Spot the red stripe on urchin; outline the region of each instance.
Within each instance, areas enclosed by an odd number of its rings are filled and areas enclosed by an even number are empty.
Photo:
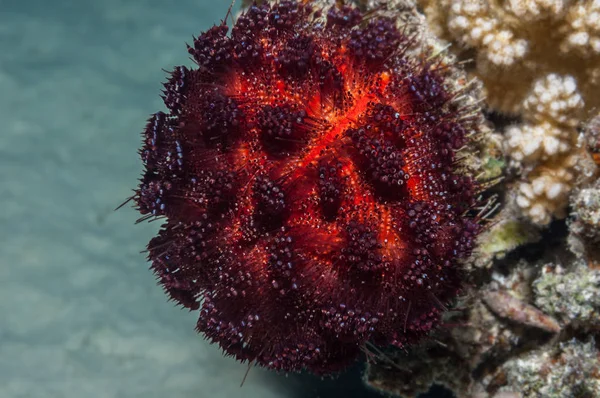
[[[474,202],[474,182],[457,169],[455,154],[466,142],[467,123],[449,102],[450,96],[440,72],[403,52],[408,41],[389,19],[374,17],[364,21],[359,11],[350,7],[332,8],[322,18],[306,4],[282,0],[273,5],[252,6],[238,18],[229,36],[227,26],[216,26],[198,37],[188,49],[199,68],[176,67],[165,86],[163,97],[169,113],[158,112],[148,122],[141,154],[146,170],[134,199],[145,218],[165,216],[166,224],[148,246],[153,270],[170,297],[189,309],[200,309],[197,329],[240,360],[249,360],[270,368],[289,371],[305,369],[325,374],[342,368],[356,358],[364,342],[401,345],[418,340],[436,324],[440,314],[439,302],[448,302],[460,288],[458,264],[470,252],[477,227],[467,211]]]
[[[342,135],[349,127],[355,123],[358,116],[365,112],[369,103],[376,98],[371,93],[359,96],[344,114],[340,116],[328,118],[327,123],[332,127],[326,131],[323,135],[317,138],[309,144],[310,150],[297,161],[296,169],[292,178],[296,178],[305,171],[303,170],[314,162],[336,142],[340,140]]]

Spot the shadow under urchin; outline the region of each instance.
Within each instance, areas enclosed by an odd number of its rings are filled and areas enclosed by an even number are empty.
[[[366,17],[350,5],[322,10],[294,1],[280,1],[273,4],[253,5],[238,18],[230,31],[224,22],[203,33],[187,48],[196,65],[175,67],[164,86],[163,97],[167,110],[155,113],[147,123],[140,152],[145,171],[133,198],[144,220],[162,218],[165,224],[147,246],[152,269],[169,296],[184,307],[199,312],[197,330],[233,357],[278,370],[327,374],[345,368],[355,360],[366,343],[403,347],[419,340],[438,324],[444,305],[456,296],[461,287],[460,262],[471,253],[480,220],[469,211],[476,203],[477,184],[457,156],[473,127],[472,108],[457,106],[435,57],[417,56],[406,50],[414,43],[392,20],[375,14]]]

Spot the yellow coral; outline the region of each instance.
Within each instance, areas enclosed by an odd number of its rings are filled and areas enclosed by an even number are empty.
[[[449,11],[448,30],[465,45],[480,48],[489,61],[497,65],[509,65],[524,57],[528,49],[528,43],[524,40],[515,37],[512,31],[499,26],[499,21],[490,14],[490,6],[484,2],[476,0],[464,0],[466,1],[452,3]]]

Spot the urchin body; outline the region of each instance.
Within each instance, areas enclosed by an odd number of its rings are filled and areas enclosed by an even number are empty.
[[[469,118],[453,104],[453,95],[434,64],[408,55],[409,39],[388,19],[376,16],[365,20],[358,10],[348,7],[318,11],[294,1],[282,1],[273,5],[252,6],[237,19],[229,36],[227,26],[217,25],[196,39],[189,50],[198,68],[176,67],[165,85],[164,98],[168,113],[157,112],[147,124],[141,154],[146,170],[134,197],[143,218],[166,217],[166,223],[149,245],[149,257],[158,279],[172,299],[192,310],[199,310],[198,330],[230,355],[277,370],[327,373],[338,370],[355,360],[365,342],[401,346],[419,339],[438,323],[442,306],[460,290],[459,262],[470,253],[478,228],[476,221],[466,215],[474,203],[474,181],[460,169],[457,153],[467,142]]]

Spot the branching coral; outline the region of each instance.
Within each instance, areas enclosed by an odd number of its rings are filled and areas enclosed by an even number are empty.
[[[488,96],[488,103],[495,109],[504,113],[517,114],[523,112],[524,100],[531,88],[532,82],[552,73],[574,76],[589,108],[597,105],[600,101],[593,93],[599,82],[594,79],[600,68],[600,2],[596,0],[513,0],[500,1],[480,0],[419,0],[421,5],[431,25],[439,36],[459,45],[459,51],[463,51],[467,57],[475,56],[476,62],[474,72],[484,81]]]
[[[581,96],[577,91],[575,79],[569,76],[563,77],[552,73],[536,82],[531,92],[524,100],[524,123],[507,129],[505,147],[512,159],[513,163],[519,163],[523,169],[523,173],[529,176],[528,180],[520,182],[517,187],[517,204],[526,215],[537,224],[547,224],[553,216],[564,217],[569,193],[575,179],[573,171],[581,155],[577,148],[577,124],[584,105]]]
[[[573,170],[577,163],[578,159],[577,155],[569,155],[562,158],[557,158],[555,163],[541,165],[530,174],[528,180],[520,182],[517,187],[517,193],[516,202],[523,213],[527,216],[535,223],[542,225],[548,224],[551,220],[552,216],[562,218],[566,216],[566,207],[568,199],[573,183],[576,179],[576,175]]]
[[[588,112],[600,104],[600,97],[596,94],[600,87],[600,0],[508,0],[499,2],[486,0],[420,0],[421,4],[432,26],[441,37],[458,44],[456,49],[462,57],[475,60],[472,72],[482,80],[490,109],[505,114],[519,116],[523,122],[506,129],[505,151],[520,172],[521,181],[516,183],[513,192],[522,214],[538,225],[547,225],[553,217],[565,218],[569,195],[576,184],[577,164],[586,156],[584,149],[577,145],[578,129],[586,118]]]
[[[582,1],[575,4],[566,12],[564,20],[565,22],[560,29],[560,33],[563,38],[560,47],[561,52],[567,54],[573,52],[577,52],[581,57],[586,58],[597,56],[600,52],[600,2],[596,0],[590,1]]]

